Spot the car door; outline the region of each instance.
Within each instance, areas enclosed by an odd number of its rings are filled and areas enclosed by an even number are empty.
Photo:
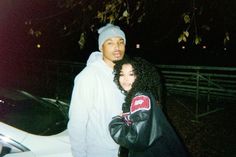
[[[35,157],[35,155],[31,152],[21,152],[23,153],[18,153],[8,154],[2,157]]]

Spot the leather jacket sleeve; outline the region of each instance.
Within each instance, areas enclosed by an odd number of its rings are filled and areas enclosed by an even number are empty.
[[[116,143],[129,149],[137,149],[141,150],[145,149],[151,145],[161,134],[160,128],[156,125],[155,118],[155,116],[153,116],[153,109],[152,109],[155,102],[154,99],[152,102],[149,96],[142,94],[137,94],[133,99],[130,108],[130,112],[126,113],[121,116],[117,116],[113,118],[109,125],[109,129],[111,136]]]

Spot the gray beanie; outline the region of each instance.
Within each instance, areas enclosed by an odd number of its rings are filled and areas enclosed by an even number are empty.
[[[116,26],[112,24],[108,23],[107,25],[102,27],[99,29],[98,30],[99,36],[98,40],[99,50],[101,50],[103,43],[108,39],[114,37],[119,37],[123,38],[124,42],[125,43],[126,43],[126,39],[125,34],[120,28],[119,26]]]

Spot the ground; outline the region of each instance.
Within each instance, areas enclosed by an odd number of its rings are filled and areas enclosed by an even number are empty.
[[[236,104],[230,103],[226,103],[222,105],[218,106],[221,110],[207,115],[200,118],[196,120],[194,116],[188,109],[188,107],[194,107],[194,98],[184,99],[181,100],[181,96],[170,96],[170,95],[166,97],[166,112],[169,119],[172,124],[180,135],[183,141],[191,155],[191,157],[236,157],[236,140],[235,136],[236,130],[236,120],[234,117],[236,114]]]

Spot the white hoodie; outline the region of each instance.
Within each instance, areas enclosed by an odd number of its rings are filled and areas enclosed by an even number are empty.
[[[74,157],[118,157],[118,150],[119,146],[113,141],[109,133],[108,125],[111,120],[113,116],[120,114],[122,111],[122,104],[124,101],[124,96],[113,81],[114,76],[113,71],[102,59],[102,52],[93,52],[90,56],[87,62],[87,66],[76,76],[74,83],[69,113],[69,118],[68,129],[71,143],[72,147],[72,153]]]

